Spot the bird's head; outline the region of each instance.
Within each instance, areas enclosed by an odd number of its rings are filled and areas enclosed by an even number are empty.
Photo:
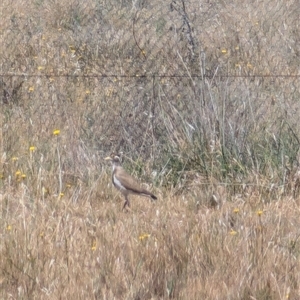
[[[114,153],[112,153],[112,154],[104,159],[107,161],[111,161],[113,164],[114,165],[120,165],[120,157]]]

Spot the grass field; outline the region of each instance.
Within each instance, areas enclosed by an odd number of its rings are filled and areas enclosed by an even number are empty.
[[[1,75],[0,79],[1,123],[0,148],[1,167],[0,172],[0,299],[214,299],[259,300],[300,299],[300,129],[299,125],[300,105],[300,7],[297,0],[256,1],[186,1],[167,3],[157,0],[151,2],[117,1],[43,1],[3,0],[0,9],[1,46],[0,51]],[[123,152],[124,167],[159,198],[155,202],[136,196],[131,196],[131,209],[122,212],[124,199],[111,184],[111,166],[103,159],[113,151]]]

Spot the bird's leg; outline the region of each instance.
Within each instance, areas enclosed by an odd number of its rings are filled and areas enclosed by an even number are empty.
[[[130,207],[130,203],[127,194],[125,197],[125,202],[123,207],[123,211],[124,210],[126,206]]]

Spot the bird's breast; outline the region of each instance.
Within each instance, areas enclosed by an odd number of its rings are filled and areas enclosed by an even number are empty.
[[[125,190],[124,186],[122,185],[120,181],[119,181],[115,175],[113,175],[113,183],[115,187],[119,190]]]

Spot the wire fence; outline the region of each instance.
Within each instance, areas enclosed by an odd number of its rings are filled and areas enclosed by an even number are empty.
[[[300,54],[300,36],[299,3],[295,0],[262,1],[243,1],[228,3],[217,1],[135,1],[110,2],[106,1],[38,1],[30,3],[20,0],[13,3],[5,0],[2,5],[1,65],[0,84],[3,118],[7,135],[17,121],[27,130],[27,140],[42,138],[44,134],[52,128],[61,128],[84,143],[86,147],[106,153],[112,150],[127,152],[134,156],[155,157],[164,153],[182,153],[188,149],[212,151],[220,144],[227,149],[233,149],[241,159],[249,155],[255,135],[277,144],[276,136],[283,132],[283,128],[293,136],[292,147],[299,147],[300,132],[299,128],[300,90],[299,72]],[[9,152],[22,142],[23,135],[5,140],[5,148]]]

